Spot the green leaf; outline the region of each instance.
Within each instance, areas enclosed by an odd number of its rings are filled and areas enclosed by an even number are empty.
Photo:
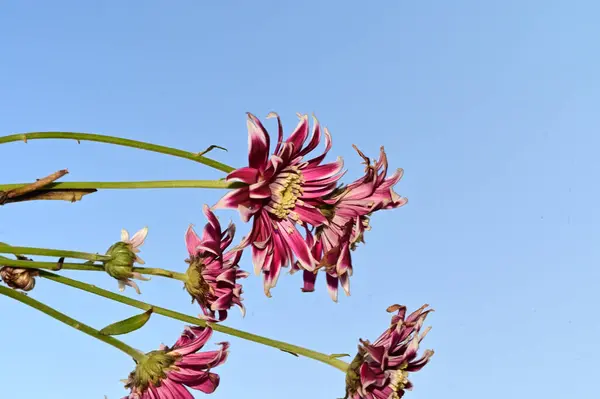
[[[143,313],[120,321],[109,325],[100,330],[100,333],[104,335],[120,335],[129,333],[139,329],[145,325],[153,312],[153,308],[151,308]]]
[[[348,354],[330,354],[329,357],[332,358],[351,357],[350,356],[352,355]]]

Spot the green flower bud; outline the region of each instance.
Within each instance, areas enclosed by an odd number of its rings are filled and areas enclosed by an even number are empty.
[[[104,262],[104,270],[112,277],[118,280],[124,280],[132,277],[133,273],[133,266],[136,259],[136,255],[132,250],[130,244],[121,241],[112,245],[105,254],[111,257],[111,260]]]
[[[127,231],[122,229],[121,237],[121,241],[114,244],[107,250],[106,255],[111,256],[110,260],[104,262],[104,269],[110,276],[118,280],[119,284],[119,290],[123,291],[127,285],[134,288],[139,295],[140,291],[136,283],[129,279],[134,278],[146,281],[150,278],[145,278],[139,273],[133,271],[134,263],[144,264],[144,261],[136,254],[140,252],[139,247],[144,243],[148,230],[146,227],[139,231],[130,239]]]

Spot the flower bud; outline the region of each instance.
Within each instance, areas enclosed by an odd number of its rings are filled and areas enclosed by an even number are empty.
[[[134,263],[136,258],[136,254],[131,249],[129,244],[119,241],[110,247],[106,253],[106,255],[110,256],[111,260],[105,262],[104,265],[105,271],[112,277],[118,280],[126,279],[132,277]]]
[[[110,276],[118,280],[119,284],[119,290],[123,291],[127,285],[134,288],[139,295],[140,291],[136,283],[129,279],[134,278],[146,281],[150,278],[145,278],[139,273],[133,271],[134,263],[144,264],[143,260],[136,255],[140,252],[139,247],[143,244],[149,229],[145,228],[137,232],[130,240],[127,230],[122,230],[121,237],[121,241],[115,243],[107,250],[106,255],[111,256],[110,260],[104,262],[104,269]]]
[[[0,276],[2,280],[5,284],[14,289],[18,289],[24,291],[30,291],[34,288],[36,283],[35,278],[38,274],[37,270],[33,269],[29,269],[15,268],[9,266],[5,266],[0,269]]]

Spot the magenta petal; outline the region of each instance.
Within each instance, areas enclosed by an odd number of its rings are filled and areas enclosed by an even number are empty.
[[[360,368],[360,374],[361,384],[364,390],[365,389],[366,389],[371,385],[377,381],[377,377],[376,375],[366,363],[363,363]]]
[[[421,358],[413,362],[409,363],[406,369],[406,371],[410,372],[414,372],[418,371],[427,364],[431,357],[433,356],[434,352],[431,350],[426,350]]]
[[[299,155],[301,156],[305,156],[306,155],[315,149],[318,145],[320,141],[321,134],[321,130],[320,125],[317,119],[313,116],[314,123],[313,132],[309,144],[301,151]]]
[[[343,167],[343,161],[340,157],[336,162],[319,166],[318,167],[308,168],[303,171],[303,176],[307,181],[314,180],[320,180],[329,178],[337,174],[342,171]]]
[[[186,247],[188,251],[188,253],[192,256],[196,255],[197,252],[196,249],[201,243],[201,241],[191,225],[190,225],[187,230],[185,235]]]
[[[286,143],[290,143],[293,144],[293,149],[296,151],[300,151],[300,150],[308,135],[308,126],[309,128],[308,120],[308,116],[304,114],[301,118],[299,123],[294,131],[286,141]]]
[[[290,248],[296,256],[302,267],[306,270],[312,271],[315,267],[315,262],[311,255],[307,244],[294,225],[288,220],[283,220],[278,223],[279,227],[279,234]]]
[[[232,268],[230,268],[221,273],[216,279],[216,281],[221,281],[229,283],[233,285],[235,282],[237,275],[236,270]]]
[[[303,292],[313,292],[315,289],[315,284],[317,276],[317,274],[313,272],[305,271],[304,270],[303,275],[304,285],[302,289]]]
[[[207,218],[209,223],[211,227],[213,227],[216,234],[220,235],[221,231],[221,227],[219,222],[217,218],[212,211],[211,211],[209,206],[205,204],[203,207],[203,212]]]
[[[229,309],[232,305],[233,296],[233,292],[230,290],[228,293],[220,297],[214,302],[210,305],[210,309],[213,311],[220,310],[224,310]]]
[[[259,172],[257,169],[249,167],[244,167],[237,169],[227,175],[227,181],[233,180],[242,182],[248,184],[252,184],[258,181]]]
[[[187,386],[193,389],[198,390],[204,393],[209,394],[214,392],[219,385],[220,381],[220,376],[214,373],[207,372],[203,377],[194,383],[190,384],[186,383]]]
[[[238,189],[232,190],[223,196],[213,207],[213,209],[237,209],[241,205],[246,204],[250,199],[249,195],[249,191],[247,187]]]
[[[269,136],[266,130],[258,119],[252,114],[248,113],[247,128],[248,128],[249,162],[249,167],[259,170],[264,170],[267,162],[270,144],[269,141]]]
[[[174,399],[194,399],[193,395],[183,386],[181,385],[168,379],[163,381],[163,384],[167,386],[169,388],[173,395]]]
[[[333,276],[329,274],[326,274],[326,279],[328,291],[331,298],[334,302],[337,302],[338,298],[338,278]]]
[[[271,190],[269,186],[269,182],[268,181],[264,181],[251,185],[249,188],[249,194],[250,198],[255,199],[265,199],[270,197],[271,195]]]
[[[161,386],[153,387],[151,389],[156,397],[160,399],[176,399],[179,397],[175,397],[172,392],[169,388],[165,383],[167,381],[163,380],[160,385]]]
[[[327,218],[316,208],[298,205],[294,208],[294,212],[298,215],[299,219],[304,222],[316,227],[320,226],[322,224],[327,222]]]
[[[185,356],[192,353],[196,352],[204,346],[212,334],[212,329],[208,327],[195,327],[190,329],[194,336],[192,340],[187,339],[185,341],[180,338],[174,347],[172,351],[182,356]]]

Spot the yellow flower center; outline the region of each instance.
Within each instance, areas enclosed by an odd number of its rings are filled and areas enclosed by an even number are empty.
[[[271,192],[271,199],[267,208],[271,213],[281,219],[287,218],[292,212],[296,205],[300,201],[299,197],[303,194],[302,185],[304,181],[302,174],[296,167],[288,167],[282,171],[274,182],[269,185]],[[297,219],[297,215],[292,214],[292,219]]]
[[[394,392],[390,399],[399,399],[402,397],[398,394],[403,391],[408,381],[408,372],[403,369],[404,367],[400,369],[392,372],[390,378],[391,378],[390,383],[390,387]]]

